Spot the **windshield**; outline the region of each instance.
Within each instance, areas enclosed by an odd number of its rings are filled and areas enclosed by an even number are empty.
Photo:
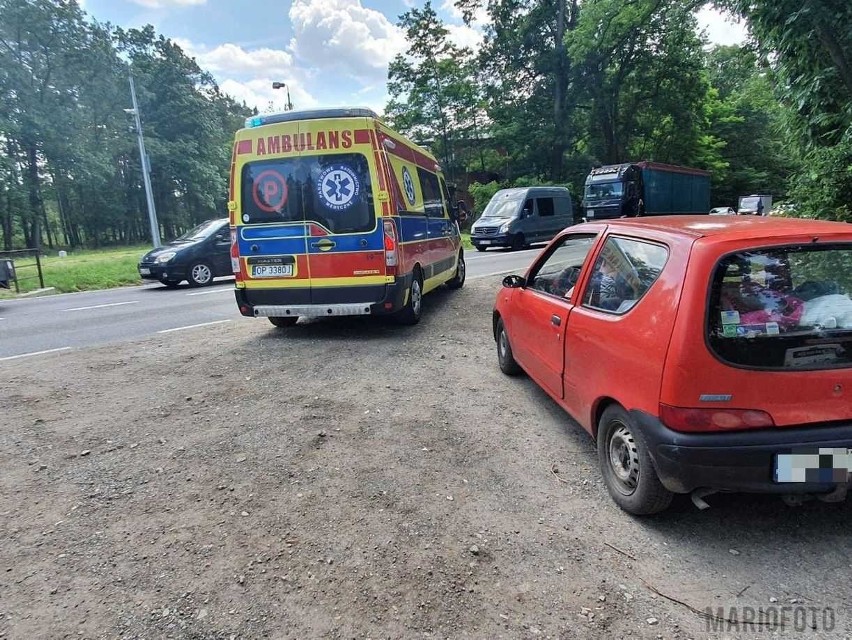
[[[518,209],[521,199],[520,197],[501,197],[493,197],[489,202],[482,214],[481,218],[510,218],[514,216]]]
[[[242,223],[255,224],[306,221],[316,222],[332,233],[348,233],[372,231],[376,224],[371,180],[367,158],[361,153],[310,156],[250,163],[242,169]]]
[[[622,182],[600,182],[587,185],[585,189],[585,200],[591,200],[622,198],[624,191],[624,186]]]
[[[190,242],[204,239],[212,235],[218,231],[224,223],[222,220],[210,220],[201,224],[175,239],[173,242]]]
[[[714,276],[708,313],[709,344],[719,357],[731,363],[752,367],[785,369],[849,367],[852,363],[852,244],[814,247],[810,245],[749,251],[729,256],[720,263]]]
[[[740,205],[740,210],[757,210],[761,198],[755,197],[751,197],[749,198],[743,198]]]

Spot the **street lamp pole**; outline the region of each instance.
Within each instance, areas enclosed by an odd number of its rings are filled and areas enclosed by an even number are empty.
[[[293,106],[290,99],[289,88],[285,83],[279,82],[272,82],[272,88],[275,89],[286,88],[287,101],[285,105],[285,111],[289,111],[293,110]]]
[[[156,249],[161,246],[159,227],[157,219],[150,178],[150,163],[145,148],[142,129],[141,119],[136,96],[134,81],[131,74],[129,78],[133,108],[123,110],[134,115],[140,156],[142,167],[143,179],[145,190],[150,228],[153,245]]]

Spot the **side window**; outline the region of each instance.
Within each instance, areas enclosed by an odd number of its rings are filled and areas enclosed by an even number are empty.
[[[550,216],[554,216],[555,211],[554,206],[554,198],[539,198],[536,200],[538,209],[538,215],[542,217]]]
[[[424,205],[427,216],[434,217],[445,217],[445,212],[438,177],[434,174],[418,167],[417,170],[423,192]]]
[[[616,237],[609,237],[594,265],[589,283],[583,301],[584,306],[621,314],[627,312],[639,301],[658,278],[667,260],[669,252],[664,246],[642,241]]]
[[[570,298],[585,261],[597,236],[592,234],[566,236],[558,246],[549,254],[532,275],[528,288],[533,289],[562,298]]]

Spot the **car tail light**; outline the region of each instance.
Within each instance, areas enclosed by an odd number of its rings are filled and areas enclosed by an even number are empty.
[[[230,238],[231,244],[230,251],[232,270],[235,276],[235,280],[239,282],[244,279],[242,274],[241,263],[238,250],[237,239],[237,231],[233,226],[230,230]]]
[[[774,427],[775,423],[770,414],[762,410],[746,409],[711,408],[682,408],[659,404],[659,417],[666,426],[676,431],[689,432],[708,432],[741,430]]]
[[[395,275],[398,264],[398,244],[395,226],[392,220],[385,220],[383,224],[384,234],[384,242],[386,269],[388,275]]]

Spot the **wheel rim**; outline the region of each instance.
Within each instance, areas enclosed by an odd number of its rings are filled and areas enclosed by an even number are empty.
[[[628,495],[634,493],[638,485],[640,466],[638,452],[634,437],[625,424],[618,424],[610,438],[608,449],[608,460],[614,481],[615,487],[621,494]]]
[[[457,269],[457,275],[459,282],[463,282],[465,280],[466,272],[466,268],[464,258],[460,256]]]
[[[201,284],[204,284],[211,280],[212,274],[209,268],[203,264],[198,264],[193,266],[191,274],[194,282]]]
[[[508,352],[508,340],[505,331],[501,330],[498,337],[498,353],[501,360],[505,360]]]
[[[411,293],[411,306],[413,311],[415,315],[419,316],[421,308],[421,293],[419,281],[415,279],[412,284]]]

